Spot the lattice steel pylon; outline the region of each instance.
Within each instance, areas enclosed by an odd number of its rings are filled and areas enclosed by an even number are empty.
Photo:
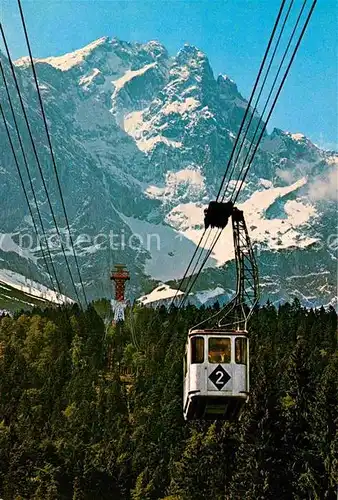
[[[247,323],[259,299],[259,287],[258,270],[251,242],[244,218],[243,212],[235,207],[232,207],[231,213],[228,215],[232,217],[232,224],[237,280],[236,293],[232,300],[213,315],[194,326],[191,330],[199,328],[206,324],[214,325],[207,329],[209,333],[213,331],[217,332],[226,330],[237,331],[247,331]],[[225,212],[224,217],[229,217]]]
[[[222,315],[218,322],[218,327],[225,328],[230,328],[233,330],[247,330],[247,323],[259,298],[259,287],[258,270],[251,242],[246,225],[243,212],[234,206],[232,214],[232,224],[236,266],[237,284],[236,295],[225,307],[222,311]]]
[[[114,322],[124,321],[124,311],[126,306],[125,295],[125,291],[126,281],[130,280],[130,275],[124,264],[116,264],[114,270],[111,275],[111,280],[113,280],[115,284],[115,299],[112,299],[111,302],[112,309],[114,313]]]

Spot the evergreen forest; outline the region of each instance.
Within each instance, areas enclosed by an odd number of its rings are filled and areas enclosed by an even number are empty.
[[[250,323],[250,368],[251,396],[239,420],[235,422],[184,421],[182,413],[182,359],[188,329],[212,313],[211,309],[188,307],[181,311],[135,307],[127,309],[125,322],[111,325],[108,301],[100,300],[83,311],[76,306],[22,312],[13,317],[3,316],[0,320],[0,498],[4,500],[40,499],[45,500],[123,500],[247,500],[336,499],[338,471],[337,402],[338,361],[337,350],[337,315],[333,308],[305,310],[297,300],[275,307],[269,303],[255,310]]]

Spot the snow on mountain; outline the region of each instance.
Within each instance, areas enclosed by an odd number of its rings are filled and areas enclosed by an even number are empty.
[[[194,110],[200,106],[200,102],[196,99],[193,97],[186,97],[182,102],[178,101],[174,101],[168,104],[162,108],[162,113],[165,115],[169,115],[172,113],[177,113],[183,115],[190,112]]]
[[[143,116],[143,111],[135,111],[125,116],[124,121],[124,129],[135,141],[139,149],[144,152],[150,151],[159,143],[175,148],[182,148],[182,142],[169,139],[163,135],[159,134],[153,135],[152,132],[154,121],[144,121]],[[162,126],[162,130],[166,129]]]
[[[98,68],[94,68],[90,74],[82,76],[79,81],[79,85],[80,85],[85,89],[87,89],[97,76],[101,74],[100,70]]]
[[[206,191],[205,180],[200,168],[198,166],[190,165],[190,166],[177,172],[168,171],[166,174],[164,187],[155,186],[151,185],[146,188],[145,193],[149,198],[158,199],[164,204],[168,202],[187,199],[191,200],[196,199],[201,199]]]
[[[98,47],[107,41],[107,37],[102,37],[97,40],[92,42],[83,48],[67,54],[61,56],[42,58],[35,58],[34,62],[42,63],[46,63],[62,71],[67,71],[72,68],[82,63],[94,49]],[[18,66],[25,65],[29,64],[29,57],[24,57],[19,59],[14,63]]]
[[[113,100],[119,90],[123,88],[123,87],[126,83],[131,81],[134,78],[142,75],[151,68],[154,68],[156,65],[156,63],[150,63],[137,70],[129,70],[125,72],[123,76],[116,80],[113,80],[112,82],[115,88],[114,94],[112,95]]]
[[[144,305],[152,305],[170,303],[173,298],[181,296],[185,294],[181,291],[172,288],[168,285],[162,283],[148,294],[140,297],[136,300],[141,304]]]
[[[186,45],[172,61],[168,76],[168,81],[147,108],[131,114],[126,117],[124,123],[124,130],[134,138],[139,148],[143,151],[150,151],[155,147],[162,144],[176,148],[182,148],[182,138],[190,127],[194,121],[213,116],[207,106],[203,106],[203,85],[205,80],[213,78],[210,66],[205,55],[194,47]]]
[[[302,141],[306,140],[306,136],[305,138],[304,134],[300,133],[288,133],[292,138],[293,139],[297,141]]]
[[[203,230],[203,210],[216,195],[237,133],[247,105],[236,84],[226,74],[215,77],[206,55],[196,47],[186,44],[173,58],[157,40],[141,44],[103,37],[72,53],[35,60],[69,218],[82,273],[89,297],[111,294],[109,267],[111,262],[126,262],[131,272],[130,294],[140,296],[143,281],[154,279],[164,281],[182,276]],[[244,210],[250,234],[259,253],[262,288],[273,301],[291,299],[296,289],[303,301],[310,285],[318,303],[330,303],[336,295],[334,267],[337,258],[331,235],[335,234],[336,200],[335,184],[338,162],[338,154],[320,149],[301,134],[274,129],[271,134],[266,133],[242,189],[237,206]],[[40,249],[30,252],[19,247],[19,234],[32,234],[32,225],[17,181],[14,161],[7,147],[0,150],[0,190],[5,208],[0,215],[0,261],[2,266],[25,275],[29,258],[33,280],[47,282]],[[62,213],[44,137],[27,58],[22,58],[15,63],[25,99],[30,104],[28,112],[41,161],[44,166],[52,200],[64,235]],[[231,231],[228,225],[216,246],[197,289],[212,291],[224,282],[223,265],[230,266],[233,256]],[[54,237],[53,224],[34,159],[30,157],[32,172],[48,236]],[[71,295],[71,288],[60,248],[53,248],[52,253],[63,281]],[[0,53],[1,60],[13,94],[15,110],[19,109],[6,58]],[[112,231],[120,243],[112,249],[109,244]],[[9,111],[2,87],[0,96],[7,116]],[[4,131],[0,130],[1,144],[7,144]],[[30,152],[29,139],[23,134],[25,144]],[[229,193],[235,186],[233,180],[229,185]],[[257,125],[257,112],[253,118],[253,125]],[[69,250],[70,264],[75,267]],[[238,173],[239,163],[233,177]]]
[[[314,206],[299,200],[287,200],[284,205],[285,216],[281,218],[266,218],[266,212],[277,200],[281,200],[289,194],[296,191],[307,183],[306,178],[302,178],[290,186],[274,188],[268,188],[256,191],[242,204],[238,204],[238,208],[244,211],[247,225],[250,229],[250,233],[253,243],[261,245],[271,250],[278,250],[291,247],[305,247],[314,244],[318,239],[304,235],[304,226],[316,216],[316,210]],[[203,211],[208,205],[189,203],[175,206],[166,217],[166,221],[174,227],[184,236],[197,244],[203,232],[201,222],[203,218]],[[216,261],[218,266],[234,258],[233,247],[227,243],[232,240],[230,224],[223,232],[211,255]],[[213,239],[213,233],[209,240],[209,245]]]
[[[14,288],[32,296],[44,299],[44,300],[58,304],[70,304],[74,302],[73,300],[66,296],[55,292],[47,287],[28,278],[27,277],[7,269],[0,269],[0,282],[9,285]]]
[[[216,298],[221,295],[225,292],[224,288],[220,287],[217,287],[211,290],[202,290],[197,293],[196,294],[197,299],[203,304],[204,304],[210,300]]]

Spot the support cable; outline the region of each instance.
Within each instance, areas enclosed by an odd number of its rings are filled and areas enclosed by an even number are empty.
[[[258,95],[248,123],[240,146],[238,151],[231,171],[229,175],[228,181],[224,189],[222,200],[223,201],[227,192],[230,183],[237,166],[239,159],[241,153],[256,111],[261,97],[275,57],[278,48],[292,7],[295,0],[291,0],[290,4],[283,22],[283,24],[280,32],[272,55],[261,87],[260,91]],[[259,122],[261,124],[263,112],[260,116]],[[251,145],[254,140],[252,138]],[[234,188],[235,190],[236,185],[235,183]]]
[[[183,276],[180,282],[179,286],[171,302],[170,306],[171,308],[174,304],[178,294],[181,289],[185,279],[187,277],[189,270],[198,251],[201,245],[203,239],[206,233],[206,229],[204,229],[204,230],[191,258],[189,263]],[[198,259],[197,263],[200,260]]]
[[[223,188],[230,165],[242,132],[248,113],[250,109],[253,98],[255,93],[264,68],[268,54],[270,50],[272,42],[284,8],[286,0],[282,0],[280,8],[272,31],[260,66],[247,106],[238,132],[236,138],[231,154],[229,158],[225,172],[215,201],[218,201]]]
[[[15,127],[17,138],[19,142],[22,155],[24,162],[26,172],[29,180],[30,186],[32,192],[34,203],[38,216],[45,242],[46,242],[46,248],[48,256],[52,269],[54,278],[56,282],[58,291],[61,295],[61,288],[52,258],[47,237],[42,218],[35,191],[30,173],[27,159],[24,148],[16,118],[12,101],[3,68],[1,61],[0,62],[0,69],[3,79],[8,100],[13,120]],[[53,289],[56,293],[56,290],[49,270],[49,266],[47,264],[46,257],[44,253],[44,249],[41,242],[41,250],[43,257],[45,263],[49,274]],[[32,218],[33,222],[35,231],[38,237],[37,227],[34,221],[33,216]],[[4,114],[2,110],[3,119],[5,120]],[[32,216],[32,209],[30,210],[31,216]]]
[[[270,109],[267,117],[256,144],[250,160],[246,168],[244,176],[233,200],[234,204],[236,202],[248,172],[263,136],[272,114],[291,67],[311,17],[316,4],[318,0],[314,0],[296,44],[293,52],[278,89]],[[295,32],[297,28],[307,0],[304,0],[302,8],[297,20],[281,62],[266,103],[262,116],[263,116],[278,78],[280,71],[292,41]],[[256,135],[258,128],[256,128],[255,135]],[[244,171],[243,167],[240,175]],[[231,198],[234,196],[234,190],[233,192]],[[237,187],[237,181],[235,185]],[[239,175],[238,182],[240,179]]]
[[[61,201],[67,228],[71,245],[76,266],[84,298],[86,305],[88,305],[86,294],[84,287],[76,254],[70,229],[70,227],[65,205],[58,173],[50,135],[47,122],[38,81],[33,58],[32,55],[26,24],[21,4],[21,0],[18,0],[18,4],[22,23],[24,31],[27,46],[31,65],[35,83],[44,124],[47,138],[52,160],[53,166]]]
[[[15,150],[14,146],[6,120],[3,109],[0,102],[0,111],[5,128],[7,136],[14,159],[16,167],[20,181],[24,194],[32,221],[35,232],[38,236],[38,231],[36,223],[34,217],[32,209],[27,192],[22,175],[19,165],[18,159]],[[53,290],[56,292],[58,291],[55,288],[49,268],[45,253],[41,245],[41,249],[47,272],[49,276]]]
[[[7,55],[13,78],[18,95],[21,107],[25,121],[35,157],[47,200],[51,213],[56,232],[59,239],[62,251],[70,277],[72,285],[74,289],[79,304],[81,304],[79,296],[77,290],[70,267],[65,251],[61,236],[60,231],[58,227],[55,215],[51,202],[46,183],[39,158],[32,133],[27,114],[24,104],[17,78],[14,67],[9,50],[7,42],[3,28],[0,22],[0,29],[4,43]]]
[[[201,272],[203,268],[208,260],[209,259],[214,247],[218,240],[222,231],[220,228],[219,232],[215,232],[215,234],[210,247],[207,251],[207,252],[203,260],[199,270],[195,275],[191,275],[191,279],[186,290],[185,294],[182,298],[180,303],[179,304],[178,308],[180,309],[185,303]]]

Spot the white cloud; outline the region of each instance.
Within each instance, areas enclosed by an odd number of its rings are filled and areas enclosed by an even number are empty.
[[[279,178],[288,183],[291,184],[296,181],[295,175],[292,171],[285,169],[285,170],[278,168],[276,170],[276,174]]]
[[[323,133],[321,132],[319,135],[318,142],[317,140],[314,144],[318,147],[325,150],[330,151],[338,151],[338,142],[335,142],[326,140],[326,139]]]
[[[328,173],[327,175],[318,177],[315,181],[310,184],[309,189],[309,198],[314,201],[325,200],[338,200],[338,171],[335,169]]]

